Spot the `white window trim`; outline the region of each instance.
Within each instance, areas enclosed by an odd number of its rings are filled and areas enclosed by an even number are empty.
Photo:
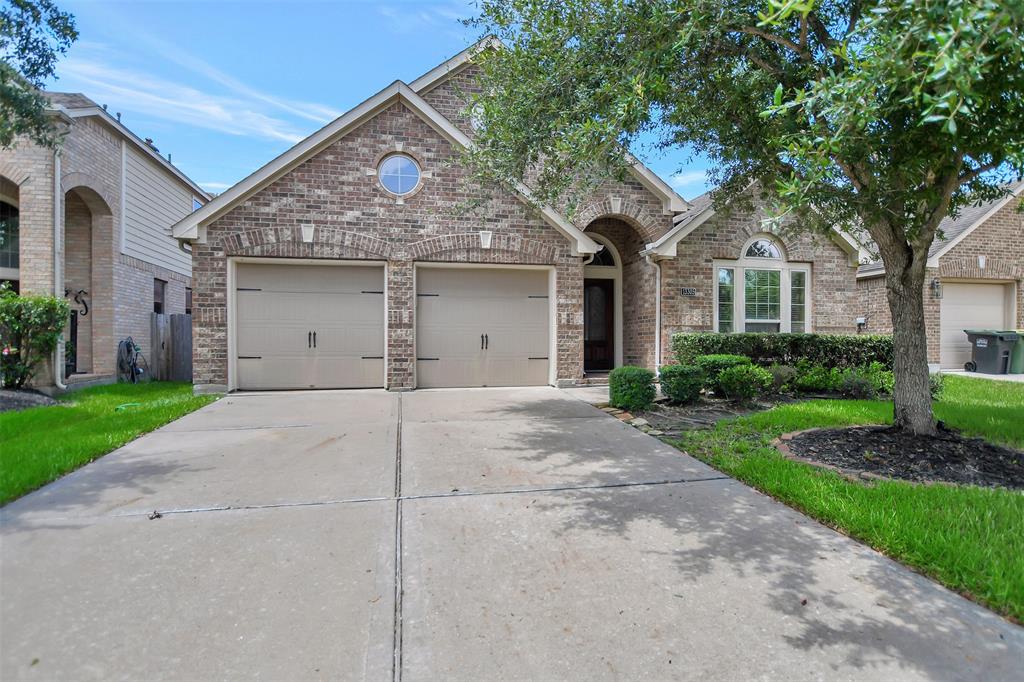
[[[743,258],[734,260],[717,259],[713,261],[712,281],[713,285],[713,331],[719,334],[719,303],[718,298],[719,286],[718,275],[720,267],[732,269],[734,273],[733,333],[743,333],[747,320],[745,314],[745,270],[772,270],[780,272],[781,314],[779,333],[791,333],[791,273],[795,271],[805,272],[805,333],[813,333],[812,267],[811,263],[791,262],[784,259],[750,258]],[[757,319],[750,322],[762,322]],[[742,252],[747,251],[745,246]]]

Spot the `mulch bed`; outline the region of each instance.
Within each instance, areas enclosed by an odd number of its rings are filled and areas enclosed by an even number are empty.
[[[35,407],[59,404],[56,400],[36,391],[28,389],[12,390],[14,389],[0,389],[0,413],[8,411],[16,411]]]
[[[942,428],[937,436],[918,436],[887,426],[860,426],[847,428],[809,430],[783,437],[778,444],[783,453],[813,463],[820,463],[845,473],[861,474],[862,478],[893,478],[919,482],[943,482],[991,487],[1024,489],[1024,452],[996,445],[977,438],[967,438],[952,429]]]
[[[678,436],[687,431],[713,428],[718,421],[746,416],[771,407],[772,405],[739,406],[728,401],[703,398],[699,401],[688,405],[674,405],[664,401],[659,401],[646,410],[637,412],[636,416],[641,417],[649,423],[652,428],[659,432],[654,435]]]

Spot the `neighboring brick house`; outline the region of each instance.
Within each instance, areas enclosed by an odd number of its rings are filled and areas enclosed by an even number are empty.
[[[153,312],[185,313],[191,290],[191,259],[171,236],[170,226],[209,200],[209,196],[166,159],[151,144],[138,138],[102,107],[81,94],[47,93],[55,123],[66,132],[58,152],[20,140],[13,148],[0,150],[0,277],[23,293],[54,294],[68,298],[74,313],[65,334],[65,362],[36,375],[37,386],[111,380],[115,373],[118,341],[131,335],[149,358],[150,317]]]
[[[969,328],[1024,329],[1024,214],[1019,210],[1024,183],[1019,181],[1003,199],[964,208],[958,217],[944,219],[939,227],[942,237],[934,242],[929,252],[924,300],[929,363],[932,369],[962,369],[971,356],[971,346],[963,330]],[[861,266],[856,277],[863,331],[876,333],[891,332],[892,324],[886,294],[884,270],[881,262],[876,261]]]
[[[474,188],[458,161],[458,150],[472,144],[473,122],[466,114],[468,94],[477,90],[471,48],[409,84],[395,82],[177,223],[173,236],[191,244],[196,280],[193,321],[196,390],[382,386],[396,390],[420,387],[545,384],[570,386],[615,366],[631,364],[654,368],[670,359],[669,338],[677,330],[748,329],[854,331],[854,296],[857,246],[846,239],[783,238],[764,233],[759,217],[717,217],[707,200],[690,205],[638,161],[625,181],[604,183],[570,220],[555,210],[532,206],[526,186]]]

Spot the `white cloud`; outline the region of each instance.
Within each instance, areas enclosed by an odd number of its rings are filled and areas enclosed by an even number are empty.
[[[265,113],[252,101],[205,92],[191,86],[156,78],[144,73],[109,66],[104,62],[70,58],[59,65],[59,71],[62,78],[77,84],[93,99],[99,102],[110,102],[130,113],[144,114],[156,118],[238,136],[252,136],[294,144],[304,138],[307,133],[286,120]]]
[[[380,15],[389,20],[391,31],[401,34],[420,32],[426,28],[442,29],[450,37],[462,40],[468,37],[459,21],[473,16],[473,8],[467,3],[452,2],[445,4],[414,5],[410,4],[390,5],[381,5],[377,8]]]
[[[705,183],[707,178],[705,170],[697,170],[672,174],[669,179],[669,183],[674,189],[679,190],[695,184],[701,184]]]

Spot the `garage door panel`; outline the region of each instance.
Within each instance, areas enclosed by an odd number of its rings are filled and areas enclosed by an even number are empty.
[[[973,328],[1007,328],[1010,324],[1010,299],[1013,287],[1003,284],[983,283],[944,282],[940,318],[940,366],[944,369],[961,369],[972,356],[972,348],[963,330]]]
[[[384,385],[384,267],[253,264],[240,264],[237,269],[236,330],[238,384],[240,388],[259,389],[309,388],[353,388]],[[312,332],[316,333],[315,346],[311,347]]]
[[[417,273],[417,384],[422,387],[546,385],[549,380],[550,314],[547,292],[549,272],[543,270],[422,268]],[[481,335],[487,335],[486,348],[481,348]]]

